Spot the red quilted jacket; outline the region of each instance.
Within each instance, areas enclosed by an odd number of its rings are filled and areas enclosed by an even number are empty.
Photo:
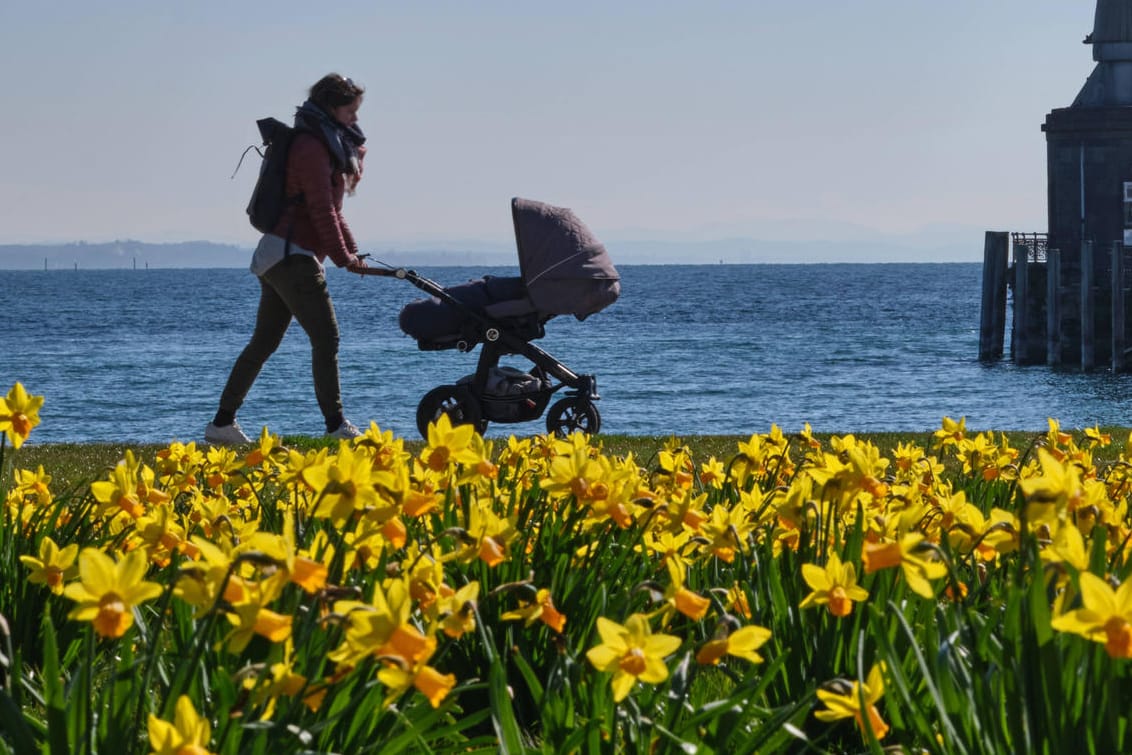
[[[315,135],[300,132],[295,138],[289,151],[286,174],[286,196],[303,195],[303,201],[288,206],[275,230],[275,235],[286,238],[289,228],[292,243],[314,252],[322,262],[328,257],[339,267],[347,266],[358,252],[358,247],[341,211],[345,189],[344,174],[333,170],[328,150]]]

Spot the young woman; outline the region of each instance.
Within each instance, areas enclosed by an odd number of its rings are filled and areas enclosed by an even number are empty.
[[[365,90],[348,78],[330,73],[311,87],[308,100],[297,109],[294,126],[301,131],[293,139],[286,165],[286,197],[293,197],[274,231],[262,237],[252,258],[251,271],[259,278],[261,293],[255,325],[250,341],[236,360],[219,401],[219,409],[204,433],[208,443],[231,445],[251,442],[234,418],[265,362],[278,347],[293,317],[310,338],[315,395],[325,420],[327,435],[348,440],[362,433],[343,416],[338,366],[339,331],[322,264],[329,257],[335,265],[357,272],[366,265],[358,256],[358,247],[341,212],[344,193],[352,194],[362,174],[365,138],[356,121]]]

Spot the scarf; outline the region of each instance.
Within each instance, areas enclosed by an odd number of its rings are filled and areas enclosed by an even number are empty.
[[[318,136],[328,149],[336,169],[351,176],[361,176],[361,148],[367,139],[358,125],[346,126],[336,120],[322,108],[308,100],[297,108],[295,116],[295,127],[307,130]]]

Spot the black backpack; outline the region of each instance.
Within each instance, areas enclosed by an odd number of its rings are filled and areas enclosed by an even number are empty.
[[[273,233],[287,207],[304,199],[301,193],[291,197],[286,196],[286,171],[288,154],[295,136],[303,130],[289,126],[274,118],[264,118],[256,121],[265,149],[262,151],[253,146],[263,159],[259,175],[247,208],[247,213],[252,226],[262,233]]]

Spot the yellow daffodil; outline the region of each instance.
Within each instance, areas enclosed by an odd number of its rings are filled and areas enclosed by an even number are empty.
[[[1059,527],[1053,541],[1040,552],[1040,557],[1043,562],[1054,564],[1068,564],[1080,572],[1085,572],[1088,567],[1088,556],[1083,537],[1077,526],[1071,523],[1065,523]]]
[[[816,605],[825,605],[833,616],[841,618],[849,615],[852,611],[854,601],[862,601],[868,599],[868,592],[857,585],[855,567],[853,563],[843,563],[836,552],[831,552],[824,568],[813,564],[803,564],[802,569],[803,578],[813,591],[803,599],[799,607],[806,608]]]
[[[431,604],[439,621],[441,630],[449,637],[458,638],[464,634],[475,630],[475,602],[478,598],[480,585],[478,581],[473,581],[454,591],[446,585],[441,585],[439,589],[443,594]]]
[[[453,427],[449,417],[445,412],[434,423],[430,423],[428,431],[428,443],[419,455],[422,463],[434,472],[448,471],[451,464],[460,463],[475,465],[481,459],[472,446],[472,439],[475,434],[475,427],[470,424],[463,424]]]
[[[372,464],[368,455],[364,450],[355,448],[348,443],[342,442],[336,454],[327,456],[322,462],[306,466],[302,473],[303,479],[316,494],[317,504],[313,512],[313,517],[329,519],[335,526],[340,526],[357,512],[361,512],[380,503],[372,481]]]
[[[664,658],[677,650],[681,644],[681,638],[670,635],[652,633],[646,617],[641,614],[632,614],[623,626],[604,617],[598,617],[596,625],[602,642],[587,652],[587,658],[598,671],[613,673],[612,685],[615,702],[620,702],[627,696],[638,680],[645,683],[657,684],[666,680],[669,673]]]
[[[1126,580],[1115,590],[1103,579],[1089,572],[1082,572],[1079,581],[1083,607],[1054,618],[1050,624],[1055,630],[1074,633],[1096,642],[1104,642],[1107,654],[1113,658],[1132,658],[1132,579]]]
[[[666,559],[665,563],[670,579],[670,583],[664,594],[667,612],[674,610],[696,621],[701,620],[706,614],[711,604],[710,600],[685,587],[686,569],[683,563],[676,559]]]
[[[84,548],[79,555],[79,581],[66,585],[63,595],[79,603],[70,613],[69,618],[81,621],[91,621],[96,632],[102,637],[115,638],[122,636],[134,622],[133,607],[141,603],[159,596],[163,590],[160,584],[144,580],[148,564],[147,554],[142,550],[131,551],[116,563],[112,558],[96,548]]]
[[[248,583],[241,598],[232,604],[232,609],[227,615],[228,620],[234,627],[225,638],[229,649],[236,654],[244,650],[254,635],[259,635],[274,643],[284,642],[291,637],[293,619],[292,615],[283,615],[267,607],[280,594],[283,584],[287,577],[285,572],[280,572],[276,576],[257,582]]]
[[[199,714],[188,697],[183,695],[178,698],[175,708],[174,720],[171,724],[150,713],[148,720],[148,730],[150,745],[153,749],[153,755],[212,755],[207,748],[211,737],[211,727],[207,718]]]
[[[49,487],[52,477],[46,473],[42,465],[38,465],[36,470],[16,469],[14,473],[15,484],[12,493],[22,502],[28,502],[38,507],[44,507],[50,505],[54,499]]]
[[[723,462],[719,460],[714,456],[710,456],[707,461],[701,464],[699,476],[701,484],[706,488],[712,488],[716,489],[721,488],[727,477],[726,468]]]
[[[842,682],[836,686],[843,689],[817,689],[817,695],[827,708],[815,712],[815,718],[827,722],[831,722],[846,718],[853,718],[861,732],[863,738],[868,738],[863,711],[867,713],[869,727],[877,740],[881,739],[889,732],[889,727],[881,717],[876,705],[884,693],[883,673],[885,668],[883,662],[872,666],[863,685],[855,680],[849,686]]]
[[[1078,500],[1086,495],[1077,466],[1072,462],[1058,460],[1047,448],[1039,448],[1037,454],[1041,472],[1021,478],[1019,484],[1027,501],[1026,514],[1031,523],[1048,522],[1064,518],[1066,511],[1074,507]]]
[[[541,621],[560,634],[564,629],[566,617],[555,608],[551,594],[548,589],[543,588],[537,590],[534,601],[524,601],[519,609],[502,614],[501,620],[523,620],[527,628],[537,621]]]
[[[23,555],[19,557],[21,562],[31,570],[27,580],[34,584],[45,584],[56,596],[64,593],[64,581],[73,577],[79,571],[75,564],[79,549],[79,544],[70,544],[62,549],[49,537],[44,537],[39,544],[38,557]]]
[[[752,616],[747,593],[736,580],[726,592],[726,602],[727,610],[736,614],[746,619],[750,619]]]
[[[946,416],[942,420],[942,425],[940,429],[936,430],[933,434],[936,439],[940,441],[940,448],[957,445],[965,436],[966,430],[966,417],[961,417],[958,421]]]
[[[99,512],[113,515],[119,510],[124,511],[135,519],[144,513],[144,505],[138,500],[136,475],[138,466],[134,461],[132,452],[128,450],[126,459],[118,463],[110,473],[109,480],[92,482],[91,491],[95,499],[100,505]]]
[[[863,550],[863,561],[866,574],[883,569],[900,566],[910,589],[925,598],[935,597],[929,580],[937,579],[948,574],[947,566],[930,555],[931,548],[921,533],[907,533],[898,541],[874,543],[866,543]]]
[[[307,678],[293,670],[293,645],[289,638],[284,644],[284,659],[271,665],[268,674],[260,678],[249,677],[243,680],[242,687],[251,694],[252,702],[256,705],[264,705],[263,709],[259,716],[259,720],[270,720],[274,714],[278,698],[282,696],[292,697],[307,688]],[[314,703],[312,710],[317,710],[320,698],[315,702],[308,693],[303,699],[309,706]]]
[[[29,396],[21,383],[17,381],[0,404],[0,429],[16,449],[20,448],[29,435],[32,429],[40,423],[38,413],[44,401],[43,396]]]
[[[732,632],[718,636],[706,644],[697,652],[696,657],[697,662],[703,665],[717,665],[724,656],[729,655],[742,658],[756,664],[764,662],[762,656],[756,651],[769,640],[772,634],[770,630],[762,627],[752,625],[742,627]]]
[[[708,542],[704,547],[706,551],[727,563],[732,563],[737,552],[742,552],[747,542],[747,537],[754,526],[745,512],[737,509],[732,510],[724,506],[716,506],[712,510],[708,519],[703,523],[702,533]]]
[[[413,664],[388,662],[378,671],[378,679],[388,688],[384,703],[388,707],[402,694],[411,687],[417,688],[429,701],[433,708],[437,708],[455,685],[457,679],[451,674],[442,674],[434,668],[421,662]]]
[[[462,547],[453,555],[454,559],[463,563],[471,562],[477,558],[493,568],[508,559],[510,543],[516,539],[519,534],[510,518],[498,515],[487,505],[478,503],[471,506]]]
[[[409,666],[430,657],[436,645],[436,638],[424,636],[411,622],[412,603],[409,584],[402,580],[392,580],[385,586],[375,584],[373,598],[369,604],[356,601],[339,601],[334,604],[334,612],[346,617],[346,627],[342,643],[328,654],[329,659],[345,666],[354,666],[367,656],[398,656]]]

